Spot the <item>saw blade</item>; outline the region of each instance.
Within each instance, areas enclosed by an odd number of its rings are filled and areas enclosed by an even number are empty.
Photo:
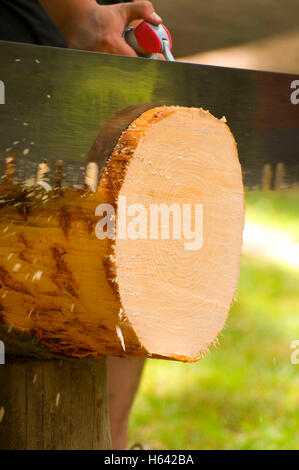
[[[6,171],[7,157],[13,155],[17,180],[21,182],[37,176],[41,163],[47,165],[50,185],[54,184],[55,174],[59,160],[64,162],[63,176],[64,184],[80,188],[85,184],[87,163],[95,161],[99,168],[99,175],[122,130],[146,109],[164,104],[206,108],[218,118],[225,117],[236,139],[246,188],[259,188],[266,168],[272,168],[272,173],[278,165],[282,165],[285,186],[295,186],[299,180],[299,75],[264,72],[175,62],[160,61],[15,43],[0,42],[0,80],[3,98],[0,108],[0,136],[1,174]]]

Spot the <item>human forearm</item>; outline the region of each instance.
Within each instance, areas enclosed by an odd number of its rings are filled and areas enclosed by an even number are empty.
[[[39,0],[39,2],[43,7],[49,16],[56,25],[58,29],[63,29],[68,21],[73,15],[76,16],[84,14],[87,10],[96,5],[96,0]]]

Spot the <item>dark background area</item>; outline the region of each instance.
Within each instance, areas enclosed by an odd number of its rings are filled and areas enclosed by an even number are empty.
[[[242,44],[252,41],[293,31],[299,29],[299,0],[209,0],[152,0],[157,11],[162,17],[166,25],[172,33],[174,44],[174,52],[177,57],[194,54],[214,49],[224,48]]]

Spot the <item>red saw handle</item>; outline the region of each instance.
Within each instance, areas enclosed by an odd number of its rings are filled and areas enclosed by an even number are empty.
[[[169,45],[169,49],[172,50],[172,39],[170,34],[167,28],[163,25],[155,26],[145,21],[144,21],[135,28],[135,36],[143,50],[147,52],[152,54],[157,53],[161,53],[163,49],[163,40],[168,41]]]
[[[171,53],[172,47],[172,40],[169,30],[163,25],[153,25],[143,20],[136,28],[130,27],[126,28],[124,36],[129,45],[141,56],[155,58],[155,54],[161,53],[164,54],[167,60],[173,61],[174,59]]]

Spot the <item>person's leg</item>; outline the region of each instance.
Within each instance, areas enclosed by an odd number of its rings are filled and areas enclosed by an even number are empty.
[[[127,449],[128,429],[128,423],[130,411],[139,385],[145,360],[143,359],[131,359],[115,357],[108,357],[108,389],[109,401],[110,427],[113,449]]]

